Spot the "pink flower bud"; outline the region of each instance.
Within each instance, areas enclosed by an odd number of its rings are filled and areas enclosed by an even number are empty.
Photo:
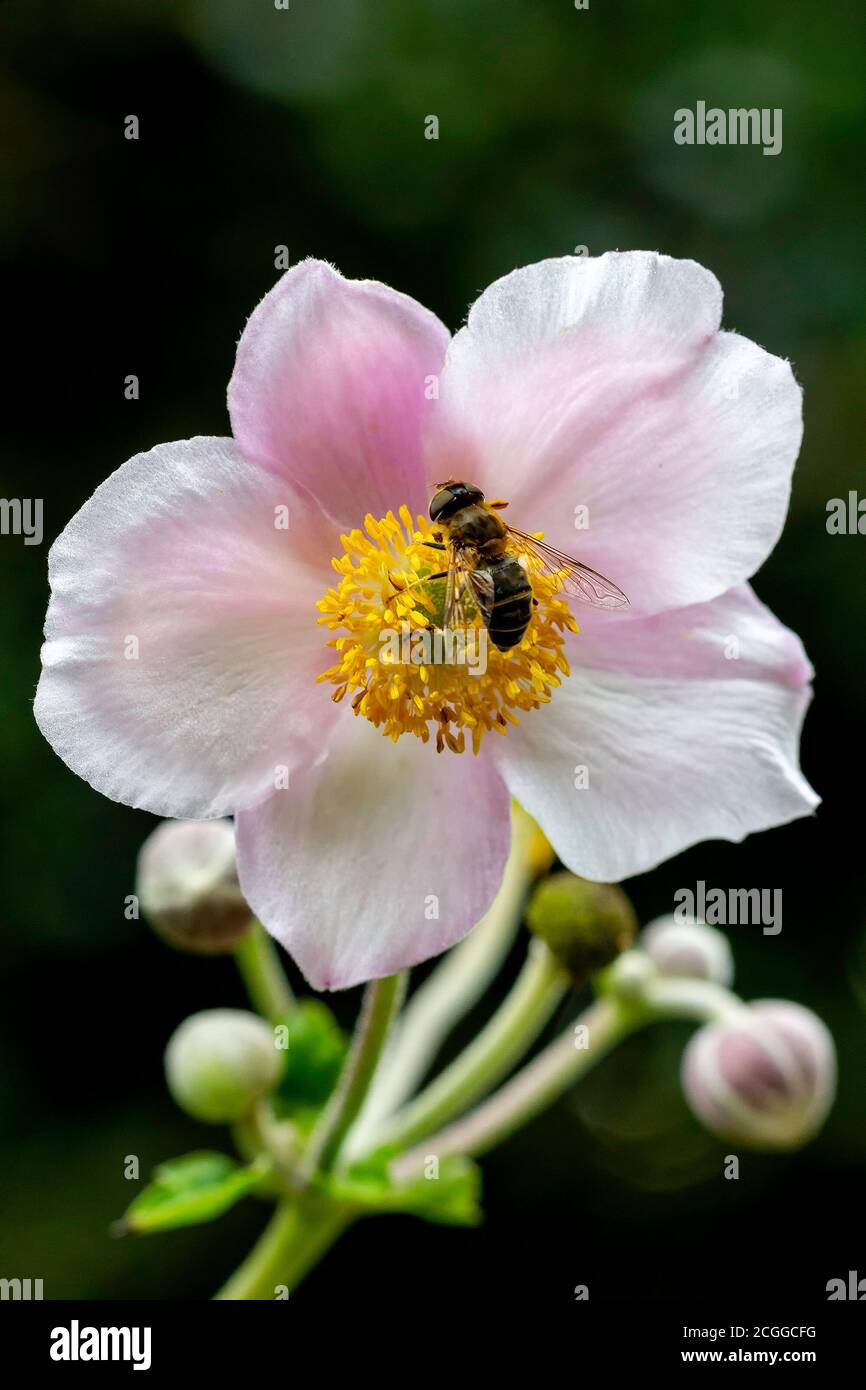
[[[729,988],[733,982],[734,974],[733,958],[729,942],[724,934],[702,923],[679,923],[671,916],[664,916],[650,923],[641,934],[640,944],[663,975],[707,979]]]
[[[703,1026],[689,1042],[682,1063],[682,1084],[690,1106],[700,1121],[718,1137],[759,1149],[782,1150],[799,1148],[816,1134],[830,1110],[835,1093],[836,1061],[833,1040],[824,1023],[809,1010],[788,1000],[757,1001],[729,1018]]]
[[[233,950],[252,925],[252,914],[240,891],[237,875],[233,824],[225,820],[204,821],[167,821],[158,826],[143,844],[139,855],[136,887],[142,912],[159,936],[176,948],[196,954],[216,954]]]

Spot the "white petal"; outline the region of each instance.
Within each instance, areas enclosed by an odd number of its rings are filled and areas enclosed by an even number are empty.
[[[514,272],[485,291],[449,350],[430,448],[430,470],[441,476],[469,477],[491,495],[510,499],[506,520],[526,531],[544,530],[547,540],[608,576],[625,591],[635,612],[656,612],[713,598],[752,575],[777,541],[787,512],[791,476],[801,437],[801,395],[788,364],[735,334],[718,332],[722,294],[715,278],[696,264],[645,253],[609,254],[595,260],[580,257],[546,262]]]
[[[328,554],[315,566],[316,518],[273,477],[245,462],[231,440],[201,438],[164,445],[131,459],[101,486],[56,540],[48,559],[52,590],[35,715],[44,735],[72,769],[108,797],[166,816],[199,819],[220,816],[269,795],[282,768],[315,757],[335,710],[315,675],[330,663],[315,604],[329,582]],[[278,528],[275,508],[289,506],[289,530]]]
[[[440,755],[408,734],[394,745],[364,720],[346,711],[336,727],[325,759],[293,778],[290,788],[236,817],[238,864],[242,890],[261,921],[295,959],[308,980],[316,989],[338,989],[397,972],[443,951],[463,937],[484,913],[500,885],[510,839],[510,801],[503,782],[487,760],[445,753]]]
[[[744,588],[707,604],[650,619],[602,623],[570,644],[571,675],[555,693],[550,705],[529,714],[492,749],[512,793],[538,821],[568,869],[596,881],[616,881],[644,871],[700,841],[717,838],[738,842],[748,834],[811,813],[818,800],[798,768],[800,727],[810,698],[809,667],[799,642]]]
[[[426,507],[422,444],[423,424],[431,408],[432,381],[440,373],[450,336],[438,319],[414,300],[377,282],[347,280],[325,262],[309,259],[290,269],[254,310],[240,340],[228,396],[233,432],[245,455],[303,488],[345,529],[362,524],[367,511],[379,517],[405,503],[413,512]]]

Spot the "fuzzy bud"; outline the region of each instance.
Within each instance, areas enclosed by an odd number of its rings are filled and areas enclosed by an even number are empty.
[[[700,923],[679,923],[671,916],[664,916],[650,923],[641,934],[640,946],[653,960],[661,975],[707,979],[727,988],[732,985],[734,977],[733,955],[727,937],[715,929]]]
[[[176,948],[196,954],[211,955],[232,951],[252,926],[252,914],[240,891],[236,869],[234,831],[230,821],[168,821],[160,825],[145,841],[139,854],[136,889],[143,913],[160,937]]]
[[[540,883],[532,895],[527,910],[527,925],[534,935],[544,940],[549,949],[576,980],[583,980],[607,966],[634,943],[638,923],[627,895],[617,886],[590,882],[563,870],[550,876]]]
[[[704,1125],[721,1138],[757,1149],[786,1150],[799,1148],[816,1134],[830,1110],[835,1092],[836,1064],[834,1043],[824,1023],[808,1009],[786,1000],[757,1001],[727,1019],[706,1025],[694,1035],[685,1052],[682,1067],[682,1086],[693,1112]]]
[[[640,999],[646,986],[658,973],[655,965],[646,953],[638,949],[632,949],[625,952],[617,958],[605,975],[605,988],[623,999]]]
[[[180,1024],[169,1041],[165,1055],[165,1070],[169,1090],[177,1104],[194,1118],[210,1123],[231,1123],[241,1118],[257,1100],[269,1092],[279,1079],[284,1055],[276,1048],[273,1029],[258,1016],[242,1010],[217,1009],[196,1013]]]

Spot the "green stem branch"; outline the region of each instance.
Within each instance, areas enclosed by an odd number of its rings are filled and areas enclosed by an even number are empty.
[[[423,1170],[427,1156],[432,1154],[441,1159],[449,1155],[477,1156],[493,1148],[556,1100],[638,1024],[638,1015],[622,1009],[617,1001],[605,999],[596,1002],[586,1010],[574,1028],[557,1039],[483,1104],[462,1119],[426,1140],[423,1145],[399,1157],[392,1165],[392,1175],[399,1181],[409,1180]],[[586,1030],[583,1035],[576,1032],[580,1024]],[[579,1047],[582,1037],[586,1038],[587,1046]]]
[[[569,985],[568,976],[542,942],[532,942],[523,970],[503,1004],[469,1047],[412,1102],[377,1131],[370,1142],[372,1147],[388,1144],[405,1145],[423,1137],[462,1111],[495,1086],[532,1045],[562,999]]]
[[[647,982],[641,992],[641,1005],[650,1012],[653,1019],[683,1018],[703,1022],[711,1022],[727,1018],[747,1008],[742,1000],[725,987],[712,981],[694,978],[658,975]]]
[[[218,1301],[273,1300],[283,1285],[290,1293],[351,1223],[355,1214],[348,1208],[332,1204],[285,1204],[278,1207],[256,1245],[215,1297]]]
[[[412,996],[390,1035],[386,1051],[362,1112],[346,1147],[353,1158],[370,1149],[372,1136],[385,1117],[393,1114],[412,1095],[430,1068],[444,1041],[455,1025],[477,1003],[499,971],[513,943],[521,922],[526,895],[539,870],[540,847],[545,844],[535,823],[516,803],[512,809],[512,843],[501,886],[487,913],[469,935],[447,955]]]
[[[551,1044],[484,1103],[459,1121],[426,1140],[424,1144],[400,1156],[392,1165],[392,1175],[399,1181],[409,1180],[422,1171],[428,1155],[434,1154],[440,1159],[449,1155],[478,1156],[492,1149],[558,1099],[626,1037],[651,1022],[672,1018],[687,1018],[703,1023],[731,1016],[746,1007],[740,999],[722,986],[706,980],[656,976],[647,981],[636,995],[626,998],[610,992],[595,1001],[566,1033]]]
[[[275,945],[260,923],[254,922],[250,930],[234,951],[235,960],[252,1003],[256,1010],[272,1023],[280,1022],[295,1004],[295,998],[286,978]]]
[[[397,975],[371,982],[366,989],[360,1015],[350,1050],[337,1086],[311,1139],[306,1169],[309,1176],[315,1171],[326,1173],[333,1169],[342,1149],[344,1141],[362,1107],[382,1052],[393,1019],[399,1008],[405,983],[405,975]]]

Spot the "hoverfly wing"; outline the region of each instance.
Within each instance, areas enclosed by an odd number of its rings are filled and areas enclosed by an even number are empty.
[[[459,559],[457,549],[452,544],[449,549],[449,556],[445,596],[443,608],[442,628],[447,630],[453,627],[456,607],[459,595]]]
[[[574,597],[593,606],[605,609],[620,609],[629,606],[629,599],[612,581],[580,562],[574,561],[571,573],[563,577],[563,588]]]
[[[605,609],[618,609],[628,605],[629,599],[613,582],[573,557],[522,531],[509,525],[507,531],[517,551],[531,554],[545,572],[558,578],[563,590],[573,597],[592,606]]]
[[[473,600],[485,626],[489,626],[493,611],[495,596],[495,585],[493,577],[487,569],[467,569],[466,574],[468,588],[471,589]]]
[[[494,598],[494,582],[489,572],[473,568],[462,551],[453,546],[450,551],[442,625],[445,630],[474,626],[475,610],[479,613],[485,624],[489,624]]]

